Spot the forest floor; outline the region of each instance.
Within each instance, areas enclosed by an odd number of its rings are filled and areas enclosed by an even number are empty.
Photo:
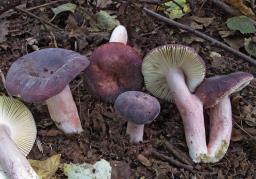
[[[255,122],[256,118],[256,81],[252,81],[246,88],[232,96],[233,117],[234,121],[232,138],[230,146],[224,158],[219,162],[212,164],[196,164],[190,163],[191,168],[183,168],[158,158],[150,152],[153,150],[170,157],[178,161],[182,162],[166,148],[166,142],[172,144],[175,150],[188,157],[188,151],[184,135],[184,130],[181,118],[175,104],[160,99],[161,113],[153,123],[145,126],[144,141],[137,145],[129,144],[128,138],[125,134],[126,122],[116,115],[112,104],[108,104],[96,99],[88,93],[84,84],[85,73],[81,73],[70,85],[79,113],[84,131],[80,135],[67,136],[57,129],[50,117],[45,104],[25,104],[31,109],[36,122],[38,132],[37,141],[28,157],[29,159],[43,160],[55,154],[61,154],[61,163],[91,163],[103,159],[111,162],[115,173],[114,178],[142,178],[146,179],[191,178],[256,178],[256,142],[255,138],[256,134]],[[74,50],[89,57],[93,50],[109,40],[110,30],[91,31],[92,27],[91,19],[95,19],[95,13],[103,10],[115,15],[119,22],[127,28],[129,37],[128,43],[144,56],[152,49],[161,45],[175,43],[187,45],[193,47],[205,61],[207,69],[206,77],[231,73],[237,71],[242,71],[256,74],[256,68],[238,57],[220,48],[214,46],[208,42],[151,17],[141,10],[145,6],[155,11],[157,5],[144,3],[134,0],[123,2],[112,1],[97,7],[93,3],[80,0],[73,2],[79,6],[74,13],[64,11],[50,22],[59,28],[54,28],[23,12],[15,10],[10,10],[0,14],[0,68],[5,76],[12,62],[23,55],[34,51],[36,46],[41,49],[49,47],[56,47]],[[177,21],[200,30],[218,40],[224,42],[219,32],[228,31],[225,22],[231,16],[211,3],[200,1],[190,1],[191,12]],[[58,1],[49,5],[50,0],[38,0],[36,1],[23,1],[19,8],[25,9],[40,18],[49,21],[54,15],[51,9],[69,1]],[[61,169],[56,172],[56,178],[65,178]],[[7,94],[2,83],[0,87],[2,93]],[[231,41],[242,35],[236,32],[238,36],[232,35]],[[243,45],[238,48],[245,53]],[[236,43],[241,43],[238,39]]]

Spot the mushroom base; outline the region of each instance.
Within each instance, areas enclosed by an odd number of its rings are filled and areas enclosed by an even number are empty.
[[[128,122],[127,127],[126,134],[128,134],[130,138],[130,142],[132,143],[136,143],[134,144],[141,142],[139,141],[143,141],[144,127],[144,125],[141,125],[130,122]]]
[[[78,113],[76,105],[72,96],[72,94],[69,85],[67,85],[62,92],[50,98],[46,101],[48,108],[49,113],[52,119],[55,123],[57,127],[67,134],[79,133],[83,131]]]
[[[38,175],[35,172],[24,155],[20,152],[16,145],[9,136],[9,131],[7,127],[0,124],[0,164],[3,169],[8,175],[11,179],[39,179]]]
[[[226,152],[228,148],[230,141],[232,130],[232,112],[230,99],[227,95],[216,105],[212,108],[210,110],[210,127],[211,125],[210,132],[210,137],[208,147],[208,157],[206,161],[202,161],[209,163],[209,162],[213,163],[218,161],[222,159]]]
[[[199,98],[191,94],[186,84],[184,76],[182,71],[178,69],[170,69],[166,74],[166,79],[170,90],[174,98],[175,103],[180,113],[183,122],[185,133],[186,141],[189,151],[190,156],[194,162],[199,162],[206,157],[207,153],[206,139],[205,132],[204,120],[203,111],[203,105]]]

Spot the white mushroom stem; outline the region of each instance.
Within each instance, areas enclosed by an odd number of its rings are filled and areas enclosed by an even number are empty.
[[[166,79],[170,90],[174,98],[175,103],[180,113],[184,125],[186,141],[188,146],[190,156],[194,162],[199,162],[206,157],[207,151],[205,132],[204,120],[203,111],[203,106],[201,101],[196,96],[191,94],[186,84],[184,76],[182,71],[178,69],[170,69],[166,74]]]
[[[121,25],[118,25],[113,31],[110,38],[109,42],[119,42],[125,44],[127,44],[128,34],[127,36],[127,31],[125,27]]]
[[[20,152],[16,145],[12,140],[9,135],[8,129],[6,126],[0,125],[0,164],[3,169],[8,175],[11,179],[39,179],[38,175],[35,172],[24,155]]]
[[[210,137],[208,145],[208,160],[210,160],[205,162],[216,162],[220,160],[225,154],[228,148],[230,141],[232,130],[232,112],[230,98],[226,96],[216,105],[212,108],[210,110]]]
[[[46,101],[48,108],[49,113],[53,121],[54,121],[58,128],[59,128],[67,134],[78,133],[82,132],[82,128],[81,124],[76,105],[72,96],[72,94],[69,85],[68,85],[58,94],[50,98]]]
[[[127,126],[126,135],[127,133],[130,137],[130,142],[132,143],[136,143],[134,144],[141,142],[139,141],[143,141],[144,128],[144,124],[142,125],[137,124],[130,122],[128,122]]]

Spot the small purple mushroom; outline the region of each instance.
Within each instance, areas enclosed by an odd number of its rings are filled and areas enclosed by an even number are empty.
[[[130,142],[133,143],[138,143],[143,140],[144,126],[145,124],[149,124],[150,123],[159,115],[160,111],[160,105],[157,99],[149,95],[142,92],[136,91],[127,91],[118,96],[114,104],[115,109],[124,119],[128,121],[126,133],[130,136]]]
[[[89,65],[89,62],[85,56],[83,56],[76,52],[69,50],[57,48],[48,48],[42,50],[36,51],[21,57],[15,62],[11,66],[7,74],[6,81],[6,87],[9,94],[21,97],[25,102],[41,102],[46,101],[50,115],[58,127],[68,134],[73,133],[78,133],[82,131],[81,123],[78,114],[76,106],[69,87],[69,82],[74,79],[77,75]]]

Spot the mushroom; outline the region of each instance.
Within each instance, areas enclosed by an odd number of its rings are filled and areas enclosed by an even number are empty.
[[[55,48],[48,48],[37,51],[31,53],[21,57],[12,64],[7,74],[6,81],[6,87],[9,94],[21,97],[25,102],[39,102],[46,101],[50,115],[57,126],[59,128],[68,134],[74,133],[78,133],[82,131],[81,123],[78,114],[76,106],[70,90],[69,83],[72,80],[83,70],[90,64],[86,57],[70,50]]]
[[[252,79],[253,79],[253,75],[245,72],[236,72],[228,75],[212,77],[205,80],[198,88],[195,93],[203,103],[205,107],[210,109],[210,136],[208,146],[208,154],[206,159],[202,161],[206,163],[210,162],[212,163],[217,162],[222,159],[226,152],[228,148],[230,141],[232,129],[232,112],[230,98],[229,96],[233,93],[239,91],[249,84]]]
[[[183,122],[185,131],[185,135],[190,155],[194,162],[200,162],[202,158],[206,157],[207,149],[205,138],[205,132],[203,111],[203,107],[202,103],[195,95],[191,94],[203,80],[205,76],[205,66],[204,62],[201,58],[192,48],[181,45],[171,44],[158,47],[149,52],[143,60],[142,68],[142,72],[144,76],[145,85],[148,91],[157,97],[171,101],[173,99],[181,115]]]
[[[119,95],[116,100],[114,104],[114,107],[117,113],[119,113],[123,118],[124,119],[128,121],[126,133],[130,136],[130,142],[133,143],[138,143],[141,141],[143,141],[144,125],[150,123],[159,115],[160,111],[160,105],[157,99],[145,93],[137,91],[128,91]]]
[[[127,41],[127,34],[126,30],[124,26],[117,26],[114,30],[110,38],[110,42],[102,45],[96,49],[94,51],[89,59],[91,63],[85,71],[85,80],[88,91],[94,95],[107,102],[114,102],[118,95],[126,91],[135,90],[141,90],[143,83],[143,78],[141,72],[141,68],[142,60],[139,54],[131,46],[126,45]]]
[[[7,174],[11,179],[39,179],[39,178],[29,163],[25,156],[30,152],[35,141],[36,137],[37,130],[36,129],[35,122],[31,113],[25,105],[19,101],[13,98],[9,97],[1,96],[0,99],[0,160],[0,165]]]

